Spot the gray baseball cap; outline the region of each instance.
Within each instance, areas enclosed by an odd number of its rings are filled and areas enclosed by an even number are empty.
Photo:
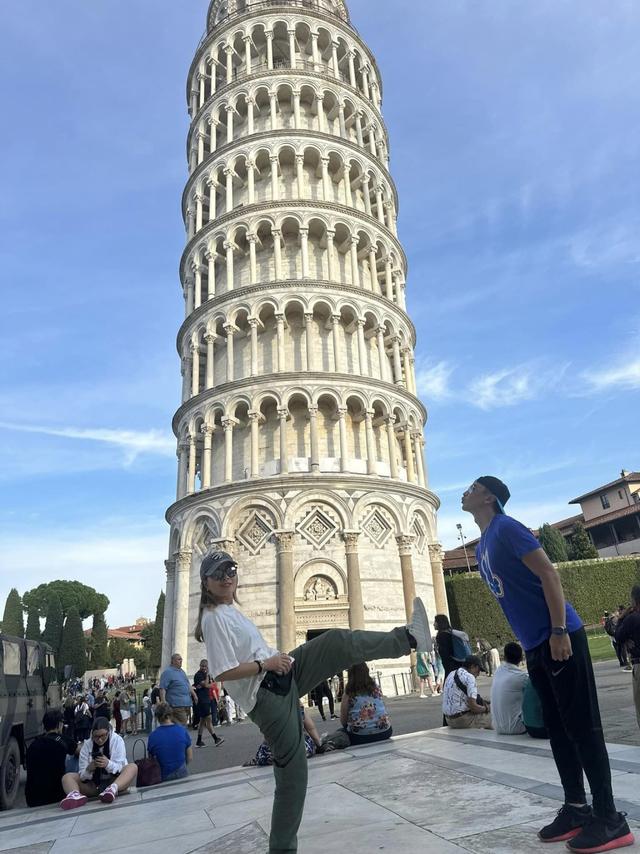
[[[200,577],[202,581],[211,576],[218,570],[231,566],[236,567],[237,565],[236,561],[229,553],[222,551],[215,551],[205,556],[201,564],[200,571]]]

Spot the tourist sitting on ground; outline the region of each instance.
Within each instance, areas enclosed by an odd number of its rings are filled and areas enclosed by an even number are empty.
[[[60,803],[62,809],[67,810],[82,806],[86,803],[88,798],[99,798],[103,803],[110,804],[114,802],[117,796],[128,789],[136,781],[137,765],[128,763],[123,739],[113,731],[107,718],[99,718],[94,721],[91,731],[91,736],[82,745],[80,752],[78,773],[66,773],[62,779],[62,787],[67,796]]]
[[[492,724],[489,703],[481,698],[478,692],[476,679],[483,668],[480,658],[475,655],[469,655],[462,665],[448,675],[445,681],[443,693],[443,711],[447,724],[452,728],[473,728],[492,729]]]
[[[522,710],[524,689],[528,681],[528,675],[520,666],[524,655],[522,647],[517,643],[513,642],[505,644],[504,651],[505,662],[498,667],[495,672],[491,690],[491,709],[494,729],[497,733],[506,735],[523,734],[526,730],[523,720]]]
[[[44,714],[42,722],[44,733],[33,741],[26,752],[26,763],[27,777],[25,791],[26,802],[30,808],[59,802],[64,795],[61,782],[66,770],[66,759],[75,755],[77,747],[74,741],[63,734],[63,715],[61,709],[50,709]]]
[[[359,745],[388,739],[392,734],[392,728],[384,703],[382,692],[371,676],[368,666],[364,661],[349,668],[347,682],[340,706],[340,720],[348,735],[352,745]]]
[[[307,710],[300,704],[300,713],[302,718],[304,729],[305,749],[307,758],[312,758],[316,753],[323,753],[323,743],[314,722]],[[273,757],[267,741],[263,741],[259,746],[254,757],[243,763],[243,767],[254,766],[268,766],[273,765]]]
[[[186,727],[175,722],[172,708],[167,702],[162,702],[157,705],[155,714],[157,723],[156,729],[150,734],[147,745],[148,753],[156,759],[160,765],[162,782],[181,779],[188,776],[187,765],[191,762],[193,754],[191,737]]]

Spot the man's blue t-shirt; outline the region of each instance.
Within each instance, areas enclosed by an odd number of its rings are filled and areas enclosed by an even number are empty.
[[[154,756],[159,762],[163,779],[174,771],[186,764],[186,749],[192,746],[191,738],[185,727],[178,724],[160,725],[150,734],[147,747],[150,754]]]
[[[191,688],[188,678],[182,669],[170,665],[161,675],[159,687],[166,692],[166,702],[173,707],[189,707],[192,705]]]
[[[551,619],[544,595],[541,580],[522,563],[522,557],[541,547],[539,542],[524,525],[509,516],[497,514],[482,535],[476,553],[480,574],[497,600],[514,632],[525,650],[530,650],[549,639],[551,627]],[[581,627],[582,623],[573,606],[566,602],[566,626],[571,633]]]

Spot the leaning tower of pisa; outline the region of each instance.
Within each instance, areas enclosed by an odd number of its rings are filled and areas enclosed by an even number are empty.
[[[167,575],[163,660],[177,649],[191,672],[203,654],[193,637],[199,594],[198,565],[203,554],[216,545],[232,553],[240,564],[240,604],[274,646],[286,651],[332,626],[385,630],[404,621],[415,593],[422,596],[430,612],[447,610],[436,527],[437,498],[428,488],[423,435],[427,412],[416,396],[414,361],[415,332],[405,304],[407,262],[396,232],[397,192],[389,171],[389,143],[382,112],[382,83],[374,57],[356,31],[343,0],[211,0],[206,28],[188,74],[187,95],[191,122],[187,143],[189,174],[182,200],[187,235],[180,267],[186,314],[177,336],[183,379],[181,404],[172,421],[178,444],[177,496],[166,515],[171,528]],[[407,691],[408,660],[374,663],[388,692]]]

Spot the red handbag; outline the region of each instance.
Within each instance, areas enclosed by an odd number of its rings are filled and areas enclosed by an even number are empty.
[[[134,762],[138,768],[136,786],[139,787],[145,787],[158,784],[162,782],[161,768],[157,760],[148,754],[146,745],[143,739],[138,739],[133,743],[132,756]],[[135,761],[135,751],[137,743],[142,743],[144,750],[144,758]]]

